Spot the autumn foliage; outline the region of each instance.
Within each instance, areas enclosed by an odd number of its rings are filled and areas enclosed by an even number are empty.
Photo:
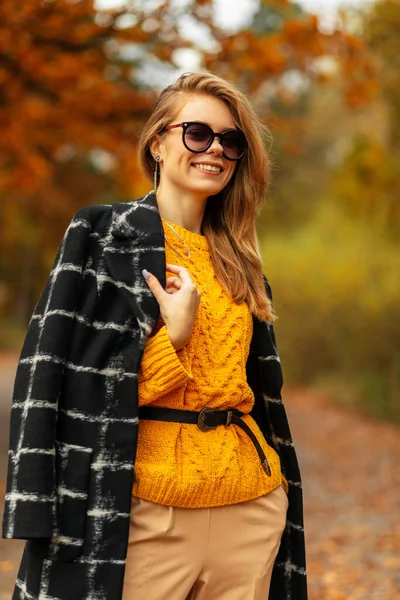
[[[376,90],[376,78],[363,43],[356,37],[339,29],[329,32],[321,31],[317,18],[301,11],[297,5],[286,0],[261,1],[251,25],[230,33],[216,23],[213,1],[209,0],[189,0],[185,3],[130,1],[124,9],[98,11],[93,0],[26,0],[16,8],[14,0],[1,0],[0,9],[0,198],[1,205],[0,246],[1,259],[0,312],[11,312],[18,321],[26,321],[43,283],[65,226],[75,211],[84,204],[115,201],[141,195],[149,186],[138,166],[136,147],[139,133],[154,104],[157,92],[182,71],[182,52],[188,49],[197,52],[200,68],[209,69],[235,82],[252,97],[258,108],[283,141],[282,151],[294,155],[300,151],[302,119],[295,111],[300,95],[290,82],[294,72],[304,82],[320,83],[340,72],[343,98],[353,106],[367,101]],[[200,31],[207,42],[195,41],[194,30]],[[332,66],[323,69],[323,60]]]
[[[121,55],[119,48],[146,44],[146,52],[156,53],[163,44],[163,36],[157,32],[145,33],[143,28],[144,16],[138,13],[133,24],[128,27],[120,27],[122,15],[119,11],[97,15],[92,1],[69,2],[65,0],[49,1],[26,1],[17,8],[11,0],[4,0],[0,6],[0,75],[1,119],[2,135],[0,139],[0,191],[18,191],[31,194],[40,190],[42,185],[51,180],[55,164],[70,155],[99,148],[114,155],[122,174],[130,171],[134,165],[132,147],[139,128],[150,109],[154,97],[148,92],[139,92],[132,75],[136,67]],[[180,39],[175,27],[171,25],[168,34],[173,36],[177,46]]]
[[[40,193],[44,185],[51,181],[56,164],[80,153],[101,150],[112,155],[116,176],[125,190],[134,191],[141,176],[138,172],[135,153],[135,144],[139,131],[153,104],[157,81],[152,80],[144,87],[140,74],[155,61],[159,69],[176,67],[174,53],[178,49],[193,46],[188,31],[184,37],[179,28],[180,12],[168,2],[160,3],[154,11],[145,10],[143,2],[130,3],[130,10],[97,12],[91,0],[72,1],[64,0],[47,1],[27,0],[16,9],[13,0],[3,0],[0,6],[0,118],[2,133],[0,140],[0,192]],[[215,43],[215,52],[204,53],[203,64],[207,68],[237,81],[251,94],[294,68],[310,76],[316,75],[314,59],[323,56],[338,57],[349,86],[346,92],[351,102],[356,103],[352,82],[357,71],[357,89],[371,81],[368,63],[361,43],[350,36],[338,31],[328,35],[320,32],[316,16],[293,13],[291,2],[264,2],[260,9],[259,28],[240,31],[229,35],[213,23],[212,1],[191,0],[185,10],[186,18],[191,15],[193,23],[201,23]],[[276,15],[275,30],[263,31],[262,22],[269,15]],[[368,94],[369,90],[361,90],[361,96]]]

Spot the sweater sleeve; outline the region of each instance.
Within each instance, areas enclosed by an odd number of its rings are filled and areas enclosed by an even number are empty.
[[[141,406],[149,404],[161,396],[179,388],[192,379],[190,364],[185,347],[177,351],[174,348],[169,337],[165,324],[154,336],[149,338],[145,347],[138,376],[139,392],[139,405]]]

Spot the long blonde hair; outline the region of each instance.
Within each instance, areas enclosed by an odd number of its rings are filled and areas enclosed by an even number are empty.
[[[150,145],[156,134],[160,134],[167,125],[171,124],[181,109],[187,95],[208,95],[223,101],[228,107],[238,127],[244,132],[248,141],[248,152],[240,159],[230,182],[220,193],[208,198],[202,222],[202,231],[207,239],[211,257],[217,277],[223,287],[237,304],[246,301],[251,312],[259,319],[268,322],[273,322],[275,318],[270,300],[266,294],[256,227],[256,220],[266,195],[270,172],[270,162],[265,143],[270,134],[255,112],[247,97],[231,84],[211,73],[186,73],[179,77],[177,81],[163,90],[152,114],[144,127],[139,144],[139,153],[141,164],[148,177],[152,180],[155,167],[155,162],[150,149]]]

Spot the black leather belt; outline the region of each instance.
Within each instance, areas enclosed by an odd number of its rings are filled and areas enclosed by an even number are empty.
[[[205,432],[214,429],[221,424],[227,426],[234,424],[238,426],[245,431],[252,441],[260,458],[262,467],[267,475],[271,477],[271,470],[268,461],[262,448],[258,440],[250,427],[240,418],[245,414],[236,409],[231,409],[223,411],[207,407],[198,412],[194,411],[150,406],[143,406],[139,408],[139,418],[146,420],[154,420],[192,424],[196,424],[201,431]]]

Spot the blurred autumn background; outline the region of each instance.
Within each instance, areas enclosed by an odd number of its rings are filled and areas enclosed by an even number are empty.
[[[140,171],[137,160],[137,138],[160,90],[184,71],[208,69],[232,81],[248,94],[272,131],[273,180],[258,224],[265,269],[274,291],[278,341],[288,393],[290,414],[308,487],[308,546],[311,600],[392,600],[400,597],[400,527],[393,517],[400,504],[398,467],[400,408],[400,200],[400,0],[359,1],[338,11],[336,2],[294,2],[286,0],[125,0],[27,0],[17,5],[11,0],[1,0],[0,11],[0,350],[3,360],[4,416],[9,409],[11,379],[27,323],[46,279],[63,233],[74,212],[84,205],[135,199],[152,187]],[[1,600],[9,598],[16,565],[0,552],[0,573],[8,590]],[[353,504],[352,528],[342,519]]]

